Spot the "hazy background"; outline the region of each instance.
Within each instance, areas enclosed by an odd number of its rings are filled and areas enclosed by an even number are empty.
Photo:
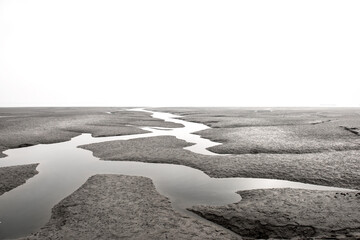
[[[265,1],[187,0],[146,0],[142,1],[76,0],[40,1],[0,0],[0,106],[127,106],[131,105],[176,106],[360,106],[360,1],[302,0]]]

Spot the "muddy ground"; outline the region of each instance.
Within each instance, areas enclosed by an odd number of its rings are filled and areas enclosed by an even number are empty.
[[[25,183],[27,179],[31,178],[39,172],[36,169],[36,168],[38,164],[31,164],[29,165],[25,165],[8,167],[4,167],[0,168],[0,195],[4,194],[4,193],[13,189]]]
[[[241,238],[213,224],[194,219],[174,211],[169,200],[157,192],[151,180],[147,178],[141,177],[114,175],[97,175],[92,177],[80,188],[72,194],[63,200],[53,208],[50,221],[37,233],[26,239],[200,239],[239,239]]]
[[[164,108],[160,108],[159,111],[167,111],[184,116],[184,120],[203,123],[213,128],[196,133],[204,137],[224,144],[212,147],[208,150],[218,153],[227,154],[245,154],[268,153],[281,154],[285,153],[294,154],[313,153],[335,151],[360,150],[360,108],[270,108]]]
[[[288,109],[212,108],[208,109],[196,108],[156,109],[184,115],[185,120],[203,123],[214,128],[196,133],[202,136],[224,143],[209,150],[219,153],[230,153],[234,155],[209,156],[199,155],[183,149],[188,143],[173,137],[159,137],[100,143],[82,146],[83,148],[93,151],[94,155],[104,160],[117,160],[168,163],[185,165],[199,169],[212,177],[247,177],[280,179],[332,186],[359,189],[360,183],[360,109]],[[51,220],[34,238],[78,238],[86,239],[90,237],[143,239],[146,235],[152,238],[227,239],[234,236],[214,225],[203,223],[174,212],[166,198],[158,194],[149,180],[145,178],[117,176],[95,176],[73,194],[66,198],[54,208]],[[238,192],[244,199],[238,203],[220,207],[201,206],[191,209],[196,213],[245,237],[253,238],[330,237],[356,239],[359,235],[359,192],[343,193],[298,190],[294,189],[269,189]],[[96,136],[104,136],[143,133],[137,126],[180,127],[179,125],[152,119],[149,114],[141,112],[119,112],[111,115],[103,112],[116,110],[112,108],[91,108],[83,109],[69,108],[43,109],[0,109],[0,125],[0,152],[10,148],[23,147],[36,144],[65,141],[83,132],[88,132]]]
[[[263,190],[242,191],[238,192],[242,198],[240,202],[221,207],[203,206],[198,206],[191,208],[192,211],[209,220],[217,223],[237,233],[245,238],[257,238],[266,239],[270,238],[283,239],[298,238],[302,239],[307,238],[332,239],[336,238],[341,239],[360,239],[360,191],[354,192],[331,192],[296,189],[273,189]]]
[[[184,165],[202,170],[210,176],[219,178],[234,177],[269,178],[288,180],[323,185],[356,189],[360,189],[360,151],[336,151],[323,153],[301,154],[253,154],[231,155],[219,155],[211,156],[196,154],[182,148],[190,145],[189,143],[170,136],[163,136],[157,137],[130,140],[124,141],[112,141],[81,146],[81,147],[92,151],[95,156],[103,160],[111,160],[134,161],[177,164]]]
[[[143,126],[164,127],[182,127],[182,125],[161,121],[163,120],[153,119],[149,113],[141,112],[127,111],[115,112],[112,114],[105,113],[113,111],[123,110],[126,108],[0,108],[0,116],[7,116],[0,118],[0,158],[5,156],[2,152],[10,148],[16,148],[29,146],[38,144],[55,143],[69,140],[73,137],[80,135],[82,133],[91,133],[94,137],[107,136],[124,135],[145,133],[148,132],[138,128]]]
[[[335,110],[321,109],[297,109],[293,110],[277,109],[275,114],[271,110],[255,109],[247,109],[247,111],[214,109],[208,113],[203,109],[166,109],[174,113],[185,115],[184,119],[203,123],[214,128],[196,133],[224,144],[210,148],[212,152],[232,154],[234,155],[210,156],[198,155],[182,149],[190,144],[172,137],[158,137],[150,139],[136,139],[125,142],[111,142],[82,146],[92,151],[96,157],[108,160],[126,160],[180,164],[200,169],[212,177],[253,177],[281,179],[315,184],[360,189],[360,138],[359,134],[360,120],[359,109],[339,109]],[[356,239],[360,238],[360,214],[359,203],[360,195],[359,191],[349,193],[314,191],[294,189],[270,189],[239,192],[244,200],[231,205],[219,207],[203,206],[190,209],[202,217],[228,228],[246,238],[294,238],[298,239],[310,237],[322,238]]]

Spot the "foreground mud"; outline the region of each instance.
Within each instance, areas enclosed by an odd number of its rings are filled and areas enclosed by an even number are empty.
[[[37,169],[36,168],[38,164],[32,164],[30,165],[23,165],[19,166],[7,167],[0,168],[0,195],[4,194],[4,193],[13,189],[25,183],[27,179],[28,179],[32,177],[38,173]]]
[[[110,175],[97,175],[92,177],[80,188],[68,197],[63,200],[53,208],[50,221],[36,234],[26,239],[239,239],[241,238],[213,224],[194,219],[174,211],[168,199],[157,192],[151,180],[147,178],[141,177]]]
[[[270,189],[268,190],[259,190],[243,191],[239,192],[242,198],[240,202],[221,207],[203,206],[197,206],[190,209],[192,211],[209,220],[219,224],[233,231],[246,238],[258,238],[265,239],[269,238],[284,239],[294,238],[301,239],[313,237],[321,239],[332,239],[336,238],[343,239],[360,239],[360,192],[333,192],[315,191],[296,189]]]

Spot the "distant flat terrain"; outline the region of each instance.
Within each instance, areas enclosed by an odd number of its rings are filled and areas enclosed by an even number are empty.
[[[163,108],[158,111],[169,111],[184,116],[185,120],[204,123],[212,128],[197,133],[200,135],[224,144],[210,148],[211,151],[223,154],[248,154],[265,153],[282,154],[287,153],[292,154],[313,153],[335,151],[360,150],[360,108],[247,108]]]
[[[16,148],[42,144],[67,141],[74,137],[84,133],[91,133],[94,137],[124,135],[144,133],[147,132],[138,127],[144,126],[163,127],[181,127],[181,125],[167,122],[151,118],[151,114],[143,112],[125,111],[127,108],[0,108],[0,125],[0,158],[5,156],[2,152],[10,148]],[[113,114],[108,113],[113,112]]]

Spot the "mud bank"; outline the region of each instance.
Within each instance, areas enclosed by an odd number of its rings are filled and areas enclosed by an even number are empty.
[[[4,194],[4,193],[13,189],[25,183],[27,179],[31,178],[39,172],[36,169],[36,168],[38,164],[29,164],[31,165],[26,165],[7,167],[0,168],[0,195]]]
[[[151,180],[147,178],[130,176],[114,175],[95,175],[89,179],[84,185],[72,194],[63,200],[53,208],[50,221],[36,234],[25,239],[145,239],[240,239],[240,237],[230,233],[215,225],[194,219],[174,211],[168,199],[157,192]]]
[[[2,152],[8,149],[17,148],[35,145],[61,142],[70,140],[70,139],[83,133],[91,133],[94,137],[107,136],[114,136],[145,133],[148,132],[139,128],[143,126],[162,127],[182,127],[182,125],[173,123],[165,122],[161,120],[152,118],[150,113],[142,112],[134,112],[126,111],[122,108],[0,108],[0,114],[11,116],[12,117],[0,118],[0,158],[5,156]],[[114,114],[106,114],[107,110],[109,112],[113,111]]]
[[[221,207],[205,206],[197,206],[190,209],[190,210],[207,219],[223,226],[237,233],[245,238],[258,238],[265,239],[269,238],[284,239],[295,238],[299,239],[314,237],[321,239],[337,238],[356,239],[360,239],[360,192],[349,192],[345,193],[295,189],[269,189],[267,190],[255,190],[238,192],[242,198],[240,202]]]
[[[265,178],[288,180],[307,183],[348,188],[358,189],[360,185],[360,151],[352,151],[332,152],[312,154],[254,154],[232,155],[206,155],[196,154],[182,148],[189,146],[189,143],[170,136],[165,136],[161,137],[156,137],[130,140],[126,141],[113,141],[80,146],[91,151],[95,156],[103,160],[124,161],[134,161],[160,163],[167,163],[183,165],[202,170],[211,177],[223,178],[236,177]]]
[[[261,153],[284,154],[294,154],[313,153],[335,151],[360,150],[360,139],[358,135],[345,129],[349,129],[353,130],[360,129],[360,117],[359,119],[360,108],[247,108],[162,108],[161,111],[167,111],[183,115],[185,120],[206,124],[212,128],[196,133],[204,137],[223,144],[208,148],[214,152],[224,154],[254,154]]]

